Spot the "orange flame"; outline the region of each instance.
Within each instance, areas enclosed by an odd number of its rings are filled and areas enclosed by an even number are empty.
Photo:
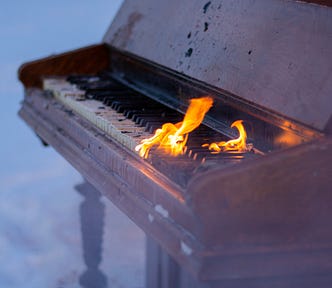
[[[147,158],[150,150],[153,146],[158,145],[158,149],[163,149],[167,153],[173,156],[178,156],[176,155],[182,154],[188,138],[188,134],[199,126],[203,120],[206,113],[211,107],[213,103],[213,99],[207,95],[206,97],[191,99],[190,104],[188,108],[184,117],[183,121],[175,124],[169,123],[163,124],[161,128],[157,129],[153,137],[146,139],[142,140],[140,144],[135,147],[135,150],[138,151],[140,156],[144,158]]]
[[[241,120],[236,120],[238,121],[233,122],[231,126],[231,128],[236,127],[239,132],[239,137],[235,139],[230,140],[226,142],[224,141],[218,143],[204,144],[203,143],[202,147],[208,147],[208,148],[211,152],[212,153],[217,154],[224,151],[238,151],[243,152],[248,150],[248,147],[246,143],[247,135]]]

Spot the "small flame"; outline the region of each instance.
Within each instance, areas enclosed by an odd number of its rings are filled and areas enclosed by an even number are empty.
[[[213,154],[217,154],[221,152],[228,151],[237,151],[241,152],[248,151],[249,149],[247,144],[246,143],[247,135],[243,125],[243,121],[242,120],[238,120],[234,122],[233,122],[231,126],[231,128],[236,127],[239,132],[239,137],[235,139],[230,140],[226,142],[224,141],[218,143],[204,144],[203,143],[202,147],[208,147],[208,148]]]
[[[154,136],[150,138],[142,140],[140,144],[135,147],[135,150],[138,151],[140,156],[144,158],[147,158],[150,150],[152,147],[158,145],[158,149],[162,149],[167,153],[173,156],[178,156],[176,155],[182,154],[188,138],[188,134],[199,126],[203,120],[206,113],[211,107],[213,103],[213,99],[207,95],[206,97],[191,99],[190,104],[188,108],[184,117],[183,121],[175,124],[169,123],[163,124],[162,127],[156,130]]]

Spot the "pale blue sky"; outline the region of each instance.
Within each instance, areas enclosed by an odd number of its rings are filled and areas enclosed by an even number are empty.
[[[100,42],[122,1],[116,0],[78,1],[79,0],[66,1],[62,0],[50,1],[33,0],[29,1],[1,0],[0,5],[0,97],[1,101],[0,110],[0,128],[2,140],[0,146],[0,157],[2,164],[0,164],[0,185],[3,174],[11,173],[23,165],[22,161],[29,161],[31,165],[42,160],[38,158],[39,151],[35,150],[37,138],[31,136],[29,131],[16,115],[19,108],[19,103],[23,96],[22,86],[17,79],[17,70],[22,63],[49,55]],[[26,156],[33,155],[34,161],[30,162],[27,158],[21,158],[22,149]]]

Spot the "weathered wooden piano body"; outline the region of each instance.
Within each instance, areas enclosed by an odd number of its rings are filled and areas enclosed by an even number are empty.
[[[189,271],[193,278],[191,285],[208,287],[332,287],[332,117],[332,10],[327,1],[309,1],[314,3],[281,0],[229,1],[172,1],[134,0],[125,2],[107,32],[102,43],[24,64],[19,71],[19,77],[25,87],[25,97],[19,114],[44,141],[51,145],[62,155],[94,186],[114,203],[176,260],[184,271]],[[211,95],[216,102],[203,123],[215,131],[232,134],[226,124],[240,117],[251,124],[250,139],[261,153],[238,163],[212,161],[211,165],[207,162],[182,180],[167,174],[125,147],[80,115],[42,90],[43,77],[77,74],[96,74],[106,69],[113,78],[125,85],[177,111],[185,112],[188,98]],[[171,284],[186,287],[180,271]]]

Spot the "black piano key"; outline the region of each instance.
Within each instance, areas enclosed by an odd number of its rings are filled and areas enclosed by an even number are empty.
[[[167,122],[172,122],[173,119],[172,118],[168,118],[166,122],[166,119],[163,119],[163,117],[160,117],[160,114],[143,114],[134,118],[133,119],[134,122],[142,126],[146,126],[149,122],[154,123],[152,122],[157,122],[163,124]]]
[[[125,107],[124,115],[129,119],[131,118],[135,119],[137,117],[147,115],[158,115],[158,117],[165,118],[166,114],[168,116],[172,116],[172,114],[168,112],[165,111],[167,111],[165,107],[160,106],[156,106],[153,108],[146,106],[148,105],[141,104],[143,105],[139,104],[138,105],[132,104],[131,106]]]
[[[126,111],[135,109],[140,108],[144,108],[144,105],[140,104],[141,103],[136,103],[136,101],[140,101],[140,98],[135,99],[132,97],[126,97],[123,99],[120,98],[114,99],[112,104],[114,107],[114,109],[118,109],[122,111],[120,112],[123,113]]]
[[[159,129],[162,125],[162,123],[158,122],[160,123],[148,123],[150,124],[146,125],[146,127],[145,131],[150,133],[153,134],[155,133],[157,129]]]

